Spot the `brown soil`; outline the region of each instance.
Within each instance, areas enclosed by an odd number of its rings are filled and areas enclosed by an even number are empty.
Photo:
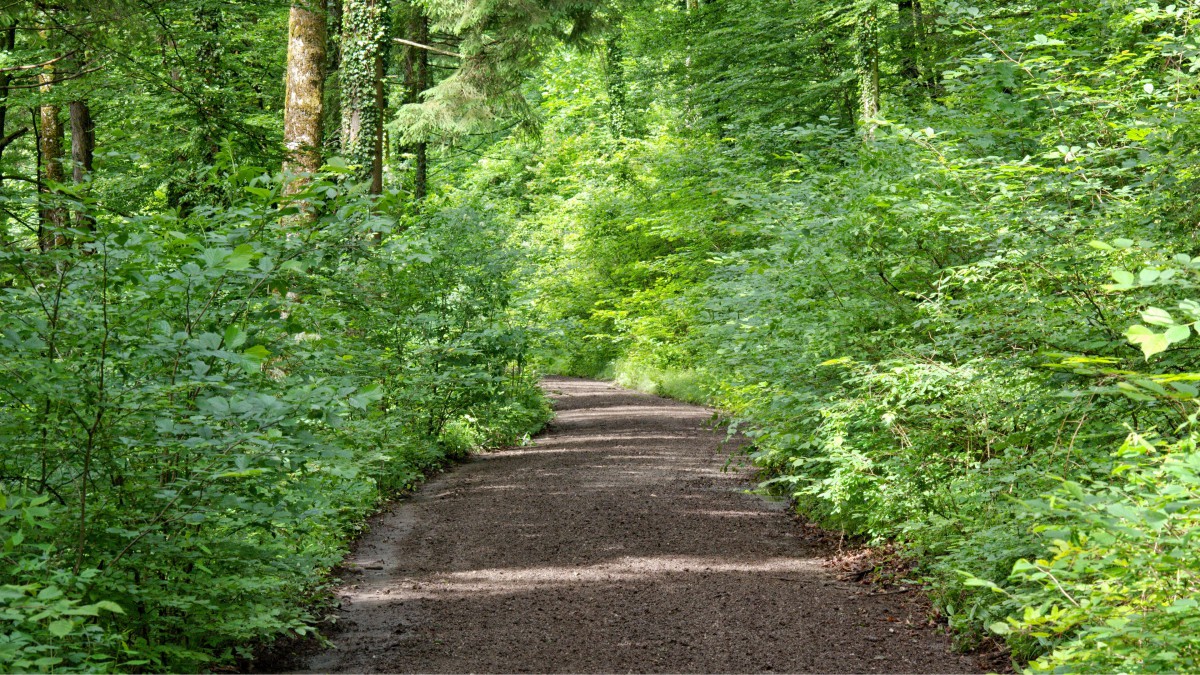
[[[549,377],[544,384],[554,397],[559,415],[533,446],[483,455],[430,482],[413,498],[376,517],[348,562],[335,647],[309,658],[308,670],[327,672],[978,672],[973,658],[950,653],[948,638],[930,622],[917,593],[885,593],[842,580],[825,564],[836,552],[825,537],[789,516],[786,506],[744,493],[751,484],[743,471],[723,471],[730,448],[706,423],[713,411],[586,380]]]

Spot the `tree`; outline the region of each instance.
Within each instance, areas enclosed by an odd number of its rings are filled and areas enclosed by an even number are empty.
[[[878,8],[873,0],[861,10],[856,31],[857,45],[857,63],[861,106],[860,111],[864,137],[869,139],[874,137],[874,120],[878,117],[880,102]]]
[[[384,98],[383,83],[383,47],[386,34],[386,0],[345,0],[342,23],[341,59],[342,110],[341,140],[343,153],[358,167],[358,178],[371,180],[373,193],[382,192],[382,127]]]
[[[73,167],[73,182],[77,185],[83,185],[93,169],[93,164],[95,141],[94,125],[87,99],[79,99],[69,102],[69,115],[71,126],[71,152]],[[76,227],[83,229],[91,229],[94,225],[94,220],[81,212],[77,214]]]
[[[323,163],[322,140],[324,117],[324,84],[326,61],[326,14],[324,9],[301,0],[293,3],[290,9],[284,117],[285,170],[308,173],[318,171]],[[292,183],[297,186],[303,183]]]
[[[430,87],[429,75],[430,55],[429,49],[408,45],[405,55],[405,104],[414,105],[419,104],[421,94]],[[420,138],[409,146],[415,161],[414,170],[414,199],[421,202],[427,194],[428,170],[428,141]],[[429,20],[418,6],[412,5],[408,23],[409,41],[428,46],[429,40]]]
[[[67,243],[63,230],[67,221],[66,210],[51,197],[54,185],[65,181],[63,162],[64,130],[61,118],[61,107],[53,100],[55,85],[55,66],[47,63],[39,74],[39,90],[43,99],[37,110],[38,136],[38,183],[41,201],[38,229],[38,245],[41,250],[46,251]]]

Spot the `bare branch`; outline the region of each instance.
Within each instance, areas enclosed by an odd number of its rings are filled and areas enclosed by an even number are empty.
[[[408,46],[426,50],[436,53],[461,59],[467,58],[460,54],[448,51],[400,38],[392,38],[396,42]]]
[[[38,69],[51,65],[75,54],[77,50],[73,50],[62,55],[40,63],[10,67],[6,68],[0,68],[0,73],[5,72],[9,72]]]
[[[101,70],[104,66],[103,64],[81,70],[47,82],[43,82],[25,85],[10,85],[8,89],[29,89],[58,84],[67,81],[79,78],[87,74]]]
[[[7,135],[2,139],[0,139],[0,152],[13,142],[30,131],[29,127],[22,127]]]

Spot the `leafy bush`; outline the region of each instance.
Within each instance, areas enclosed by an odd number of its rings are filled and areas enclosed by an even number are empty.
[[[1196,219],[1197,16],[1195,7],[1111,0],[1088,4],[1067,0],[1039,4],[922,2],[919,16],[902,16],[904,3],[702,3],[692,10],[631,8],[609,58],[561,56],[542,77],[544,132],[535,142],[505,141],[478,176],[506,189],[487,196],[533,244],[532,302],[553,338],[538,345],[543,364],[561,371],[610,375],[642,388],[704,398],[727,409],[752,440],[751,454],[803,513],[827,525],[903,545],[965,647],[1003,631],[1016,661],[1040,670],[1194,670],[1194,564],[1189,477],[1196,390],[1191,337],[1198,319],[1191,254]],[[867,7],[879,12],[882,109],[874,120],[857,120],[862,66],[854,23]]]
[[[1044,557],[1020,559],[1011,570],[1016,588],[1008,592],[1021,611],[990,628],[1002,635],[1033,640],[1049,653],[1029,664],[1033,671],[1106,672],[1191,672],[1200,668],[1200,559],[1196,555],[1196,534],[1200,529],[1200,459],[1195,434],[1172,444],[1134,434],[1121,448],[1111,475],[1085,483],[1066,481],[1046,498],[1026,502],[1028,517],[1047,541]]]
[[[6,543],[2,569],[0,667],[7,670],[200,670],[248,657],[256,643],[310,632],[318,619],[325,572],[342,558],[348,538],[382,496],[409,489],[434,468],[481,445],[500,445],[522,438],[546,420],[547,408],[530,374],[520,368],[527,338],[508,319],[510,258],[487,244],[497,236],[482,213],[462,206],[419,219],[400,208],[393,195],[370,199],[340,181],[338,168],[293,193],[255,167],[230,167],[213,192],[245,196],[189,212],[123,217],[72,199],[66,206],[95,216],[96,229],[67,231],[76,244],[45,251],[13,245],[0,250],[0,310],[6,318],[0,342],[0,434],[9,450],[0,460],[0,492],[10,499],[0,515],[0,536]],[[311,227],[295,227],[302,211],[318,214]]]

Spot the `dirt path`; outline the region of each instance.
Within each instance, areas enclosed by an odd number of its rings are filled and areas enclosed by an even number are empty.
[[[804,537],[804,529],[779,505],[745,494],[746,477],[721,471],[727,453],[720,434],[706,430],[711,411],[584,380],[549,378],[544,385],[555,395],[558,417],[533,447],[483,455],[427,484],[416,497],[377,517],[351,560],[362,569],[342,589],[341,631],[333,637],[336,647],[311,658],[306,667],[320,672],[975,672],[971,659],[949,653],[947,639],[925,623],[922,609],[907,595],[871,596],[863,586],[839,582],[822,564],[831,551]]]

